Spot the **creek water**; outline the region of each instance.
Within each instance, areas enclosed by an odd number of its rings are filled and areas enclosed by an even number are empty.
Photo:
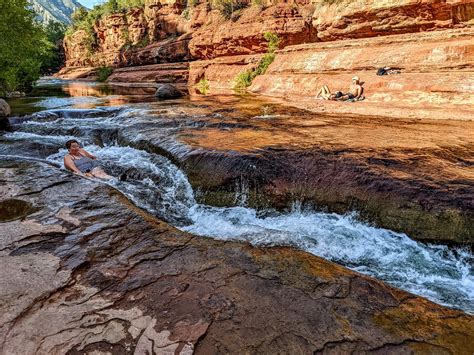
[[[209,206],[196,202],[195,193],[185,173],[173,162],[173,158],[188,153],[194,141],[207,136],[207,149],[217,149],[230,143],[228,138],[218,140],[221,132],[228,137],[235,131],[233,146],[237,149],[249,148],[249,144],[264,145],[263,136],[270,134],[262,127],[274,125],[285,114],[287,123],[295,120],[294,111],[280,111],[271,105],[261,104],[261,114],[256,114],[250,108],[252,99],[229,97],[227,105],[221,106],[205,98],[195,101],[188,99],[159,102],[146,92],[136,95],[117,93],[100,84],[46,80],[39,84],[35,96],[11,101],[13,112],[24,117],[15,121],[10,130],[0,134],[0,155],[44,160],[63,170],[62,161],[66,151],[63,144],[69,139],[78,139],[87,150],[99,157],[105,169],[115,177],[124,172],[129,176],[126,182],[115,180],[107,182],[127,196],[138,206],[184,231],[223,240],[245,241],[258,246],[288,245],[306,251],[444,305],[474,313],[474,256],[469,250],[420,243],[411,239],[405,234],[371,226],[358,220],[355,214],[343,215],[317,212],[294,201],[290,210],[282,212],[271,208],[256,210],[246,206],[245,185],[235,198],[235,206],[227,207]],[[259,120],[260,128],[250,135],[239,134],[251,124],[249,120]],[[201,135],[190,136],[188,127],[207,127]],[[277,138],[291,144],[291,130],[286,130]],[[145,144],[150,140],[159,141],[161,149]]]

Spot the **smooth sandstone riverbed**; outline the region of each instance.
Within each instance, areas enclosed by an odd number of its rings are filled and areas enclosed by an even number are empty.
[[[434,353],[470,354],[474,346],[474,318],[461,312],[447,309],[306,253],[287,248],[259,249],[242,243],[222,242],[182,233],[138,209],[110,187],[71,175],[41,163],[5,160],[0,165],[0,199],[18,199],[35,206],[28,216],[0,224],[1,243],[0,260],[0,288],[2,295],[0,326],[1,352],[5,354],[53,354],[94,352],[129,353],[175,353],[188,354],[194,351],[199,354],[228,353],[312,353],[371,352],[383,354]]]

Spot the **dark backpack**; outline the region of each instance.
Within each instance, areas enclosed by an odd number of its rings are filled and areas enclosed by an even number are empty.
[[[378,68],[377,73],[378,77],[379,76],[387,75],[387,72],[385,68]]]

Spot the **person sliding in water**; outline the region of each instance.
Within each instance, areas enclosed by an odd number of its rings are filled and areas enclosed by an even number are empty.
[[[113,177],[104,172],[98,165],[96,157],[82,148],[77,140],[68,140],[66,143],[66,147],[69,152],[64,158],[64,166],[69,170],[75,173],[89,177],[95,177],[105,179],[112,179]]]
[[[343,93],[340,91],[336,91],[333,95],[327,85],[322,86],[316,95],[316,98],[321,98],[325,100],[344,101],[351,100],[358,101],[364,98],[362,95],[363,89],[359,77],[356,76],[352,78],[352,84],[349,89],[348,93]]]

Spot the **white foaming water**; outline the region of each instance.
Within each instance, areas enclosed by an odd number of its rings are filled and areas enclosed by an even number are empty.
[[[55,135],[42,135],[34,133],[17,131],[16,132],[8,133],[3,136],[5,138],[9,140],[16,141],[29,141],[41,143],[53,143],[63,145],[70,139],[76,139],[78,138],[73,136]]]
[[[92,128],[96,129],[100,128],[123,127],[136,121],[136,117],[145,114],[145,110],[136,108],[132,109],[127,109],[116,107],[104,107],[100,109],[70,109],[42,111],[32,115],[32,119],[27,121],[22,124],[22,131],[31,132],[35,133],[39,130],[57,130],[72,128]]]
[[[295,247],[346,266],[359,272],[376,277],[402,289],[424,296],[438,303],[462,309],[474,314],[474,277],[471,267],[474,256],[467,251],[461,250],[455,252],[444,246],[431,246],[416,242],[403,234],[380,228],[376,228],[357,221],[351,216],[324,213],[295,211],[285,214],[275,212],[266,217],[259,217],[255,210],[243,207],[223,208],[195,205],[190,210],[190,217],[194,223],[181,229],[194,234],[213,237],[222,240],[231,240],[246,241],[259,246],[270,246],[285,245]]]
[[[128,121],[133,122],[136,111],[126,110],[113,118],[108,117],[88,118],[62,118],[58,121],[26,124],[24,128],[33,132],[34,125],[41,126],[40,134],[19,131],[3,135],[4,139],[16,141],[32,141],[62,146],[69,139],[78,137],[53,135],[58,128],[81,128],[85,135],[80,138],[86,149],[99,157],[108,172],[117,176],[125,171],[129,177],[128,182],[120,182],[115,179],[109,183],[121,191],[139,206],[153,213],[186,231],[199,235],[212,237],[223,240],[235,240],[246,241],[259,246],[289,245],[341,264],[360,272],[380,279],[400,288],[428,298],[439,303],[474,313],[474,274],[472,269],[473,255],[466,250],[453,250],[443,246],[428,246],[412,240],[403,234],[380,228],[376,228],[357,221],[354,217],[306,211],[296,208],[290,213],[267,212],[263,215],[252,209],[243,207],[219,208],[195,204],[191,187],[185,175],[166,158],[129,147],[107,146],[102,148],[91,144],[84,127],[116,127]],[[66,150],[62,149],[47,158],[51,162],[62,164]],[[248,189],[247,185],[241,185],[242,197]],[[236,198],[236,203],[245,203],[245,198]]]

